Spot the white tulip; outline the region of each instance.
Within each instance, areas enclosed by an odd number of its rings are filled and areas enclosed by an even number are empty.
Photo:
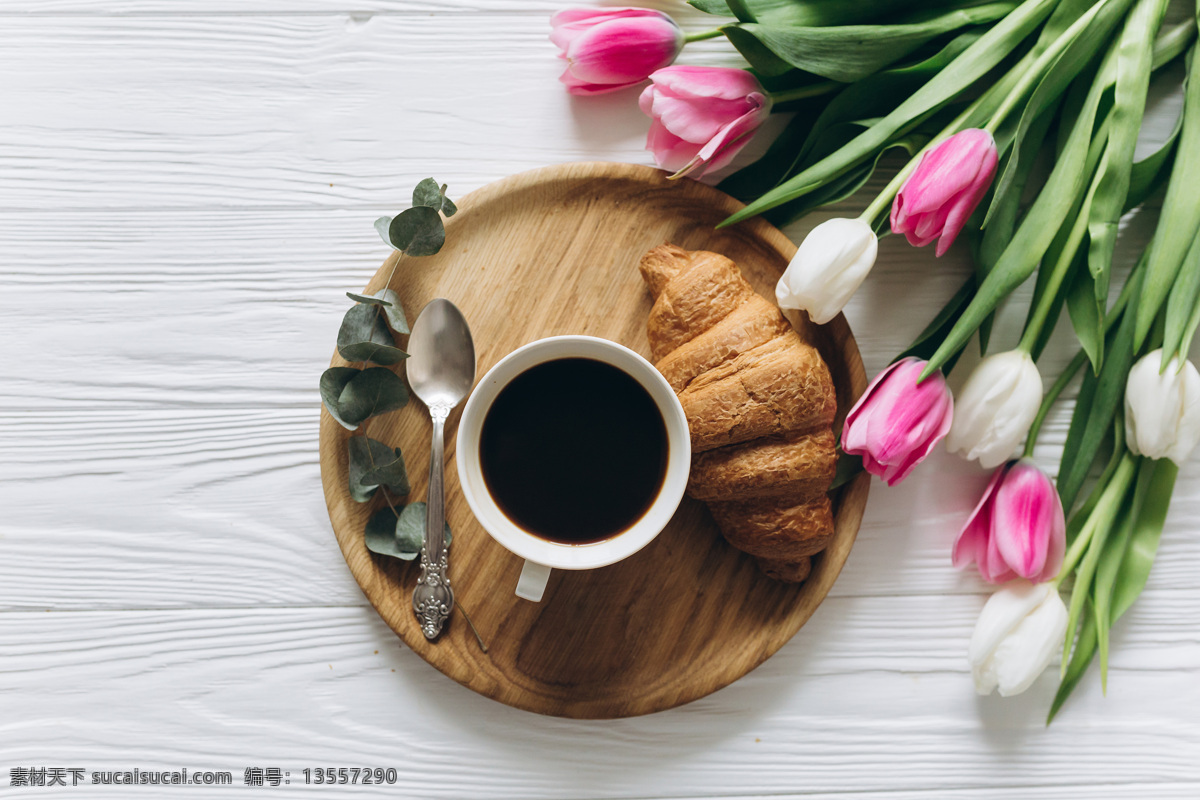
[[[1190,361],[1184,361],[1182,369],[1177,357],[1172,358],[1164,373],[1161,369],[1163,352],[1161,348],[1148,354],[1133,365],[1128,376],[1125,397],[1126,441],[1131,452],[1155,459],[1168,458],[1181,466],[1200,440],[1200,373]]]
[[[806,310],[814,323],[823,324],[837,316],[871,270],[877,256],[878,238],[865,220],[837,218],[829,220],[815,227],[804,240],[777,285],[775,292],[780,308]]]
[[[1001,696],[1012,696],[1027,690],[1062,648],[1068,623],[1068,611],[1052,583],[1033,584],[1024,580],[1015,580],[1004,585],[989,598],[979,617],[970,642],[968,656],[977,692],[986,696],[998,687]]]
[[[989,468],[999,466],[1011,457],[1015,448],[1027,434],[1041,404],[1043,389],[1041,377],[1030,355],[1019,349],[986,357],[976,367],[955,399],[955,415],[946,441],[949,452],[961,452],[967,460],[977,459],[982,467]]]

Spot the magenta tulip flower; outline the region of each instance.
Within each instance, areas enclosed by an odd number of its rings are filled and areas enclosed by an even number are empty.
[[[975,562],[983,579],[991,583],[1001,583],[1020,577],[1039,583],[1055,577],[1062,566],[1065,548],[1065,517],[1059,496],[1049,477],[1028,458],[1004,465],[996,471],[954,545],[952,561],[960,569]]]
[[[936,256],[941,256],[947,251],[991,185],[998,163],[997,149],[992,135],[983,129],[968,129],[951,136],[924,154],[918,166],[899,191],[892,206],[890,225],[893,233],[903,233],[911,245],[923,247],[937,240]]]
[[[757,80],[747,71],[734,68],[672,66],[654,72],[650,77],[652,83],[643,92],[639,100],[640,109],[653,119],[646,143],[661,168],[672,172],[678,177],[693,173],[698,177],[726,166],[745,145],[770,113],[772,101]]]
[[[553,28],[550,38],[562,51],[559,56],[567,61],[567,67],[560,77],[570,93],[577,95],[592,95],[614,91],[641,83],[653,72],[672,63],[684,45],[684,33],[668,15],[651,9],[631,8],[575,8],[556,13],[550,21]]]
[[[916,358],[907,358],[890,365],[874,379],[847,416],[842,435],[842,448],[847,454],[862,455],[865,470],[881,478],[891,486],[905,479],[949,431],[953,417],[953,397],[940,370],[920,384],[918,379],[927,362]]]

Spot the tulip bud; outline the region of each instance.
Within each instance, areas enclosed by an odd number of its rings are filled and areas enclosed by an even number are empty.
[[[924,459],[949,430],[953,416],[953,398],[940,371],[918,384],[919,375],[928,362],[910,357],[892,364],[876,377],[847,416],[842,435],[843,450],[848,454],[862,455],[865,470],[883,479],[891,486],[903,480]]]
[[[856,219],[835,218],[819,224],[805,238],[776,287],[777,301],[781,308],[806,310],[814,323],[823,324],[833,319],[842,309],[869,273],[877,257],[877,237],[869,224],[860,218]]]
[[[957,396],[955,417],[947,439],[947,447],[950,452],[961,452],[967,460],[977,459],[982,467],[989,468],[998,466],[1008,459],[1027,433],[1039,409],[1043,392],[1041,377],[1030,355],[1022,350],[1013,350],[986,357],[978,364]]]
[[[947,251],[991,185],[998,163],[997,147],[991,133],[981,129],[967,129],[949,137],[925,153],[917,167],[895,197],[890,218],[891,230],[895,233],[903,233],[911,245],[923,247],[937,240],[936,256],[941,256]]]
[[[615,91],[642,82],[653,72],[672,63],[684,45],[684,33],[670,17],[659,11],[637,8],[575,8],[559,12],[550,19],[553,29],[550,38],[561,50],[560,56],[569,64],[559,79],[572,95],[592,95]]]
[[[698,177],[728,165],[770,113],[772,101],[755,77],[746,70],[731,68],[675,66],[658,70],[650,75],[651,83],[639,97],[639,108],[652,119],[646,145],[661,168],[674,172],[676,177],[694,173]]]
[[[1001,696],[1011,696],[1026,691],[1046,668],[1062,646],[1068,625],[1068,612],[1055,587],[1047,583],[1034,585],[1026,581],[1014,581],[997,590],[986,603],[977,621],[968,649],[968,657],[977,692],[984,696],[998,687]]]
[[[1029,459],[1021,459],[996,471],[979,502],[959,534],[953,549],[952,562],[959,569],[975,562],[984,581],[1000,583],[1019,577],[1039,583],[1053,578],[1061,569],[1065,548],[1065,517],[1060,498],[1049,477]]]
[[[1133,453],[1155,459],[1168,458],[1181,466],[1200,440],[1200,373],[1190,361],[1185,360],[1181,367],[1178,358],[1172,358],[1164,373],[1161,368],[1164,350],[1158,349],[1144,356],[1133,365],[1128,376],[1125,397],[1126,444]]]

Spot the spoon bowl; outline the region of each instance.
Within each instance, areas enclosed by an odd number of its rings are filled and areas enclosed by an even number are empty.
[[[410,357],[405,366],[411,390],[427,407],[446,406],[452,409],[468,394],[474,382],[476,365],[472,338],[466,321],[460,310],[450,301],[439,298],[427,304],[413,325],[408,344]]]

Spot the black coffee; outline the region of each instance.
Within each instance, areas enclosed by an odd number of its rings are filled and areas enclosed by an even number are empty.
[[[668,460],[667,434],[663,417],[646,389],[620,369],[591,358],[565,358],[537,365],[520,374],[500,391],[483,421],[479,449],[483,477],[493,499],[506,516],[519,527],[544,539],[569,544],[591,543],[617,535],[638,521],[652,504],[662,487]]]

